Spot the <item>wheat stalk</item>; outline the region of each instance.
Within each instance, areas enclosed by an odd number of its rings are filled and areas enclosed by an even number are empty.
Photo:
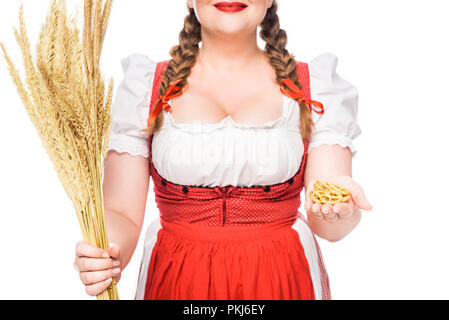
[[[82,32],[78,28],[76,18],[68,19],[65,0],[52,0],[36,46],[36,59],[33,58],[23,16],[23,5],[19,9],[19,26],[14,32],[16,40],[20,48],[25,72],[23,80],[3,44],[0,44],[9,72],[30,119],[37,130],[43,146],[47,153],[67,194],[73,203],[80,226],[83,239],[103,249],[107,249],[108,245],[104,214],[102,183],[102,173],[107,150],[111,120],[110,116],[114,82],[110,80],[107,91],[100,70],[100,58],[104,39],[112,7],[112,0],[84,0],[84,22]],[[96,298],[103,300],[115,300],[119,298],[114,280],[110,287]]]

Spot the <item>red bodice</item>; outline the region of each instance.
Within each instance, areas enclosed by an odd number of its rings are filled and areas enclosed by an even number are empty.
[[[170,182],[160,176],[153,164],[151,149],[153,134],[149,138],[150,174],[153,179],[156,202],[162,219],[168,221],[177,221],[214,226],[249,225],[261,224],[284,221],[294,221],[297,217],[301,202],[300,195],[304,185],[304,174],[307,157],[308,141],[304,142],[304,151],[300,167],[295,175],[287,181],[273,185],[253,186],[238,186],[210,187],[182,185]],[[310,86],[309,71],[307,63],[297,62],[298,81],[302,84],[302,93],[306,99],[310,99]],[[164,61],[157,64],[150,107],[150,115],[154,105],[159,97],[159,90],[161,78],[169,61]]]

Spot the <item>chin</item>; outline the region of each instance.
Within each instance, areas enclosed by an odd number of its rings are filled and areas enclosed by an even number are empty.
[[[214,33],[223,34],[239,34],[246,33],[250,30],[256,29],[257,27],[252,28],[254,27],[248,25],[245,21],[238,21],[237,19],[233,19],[233,21],[229,21],[229,19],[225,19],[228,21],[222,21],[220,24],[219,20],[215,21],[213,25],[211,25],[209,29],[207,26],[203,26],[207,29],[208,29]]]
[[[236,35],[244,33],[248,30],[245,29],[233,27],[225,28],[221,27],[223,28],[218,28],[214,30],[215,33],[227,35]]]

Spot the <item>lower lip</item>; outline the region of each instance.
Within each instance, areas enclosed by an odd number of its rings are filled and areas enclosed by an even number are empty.
[[[214,6],[219,10],[225,12],[236,12],[241,11],[247,8],[248,7],[234,6]]]

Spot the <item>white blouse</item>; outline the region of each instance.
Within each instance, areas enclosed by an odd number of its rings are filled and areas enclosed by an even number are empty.
[[[170,112],[164,111],[164,123],[160,130],[154,134],[152,145],[152,159],[157,172],[168,181],[184,185],[215,187],[228,185],[239,186],[269,185],[283,182],[293,177],[300,167],[304,149],[299,127],[299,105],[297,101],[284,95],[282,115],[278,119],[259,125],[251,125],[235,122],[230,115],[217,123],[204,123],[197,121],[190,123],[176,123]],[[349,147],[355,157],[356,151],[353,140],[360,135],[361,130],[357,122],[358,100],[358,91],[353,85],[342,78],[336,72],[338,58],[329,52],[315,57],[309,64],[311,98],[324,104],[324,115],[313,112],[312,118],[315,124],[308,150],[324,144],[332,145],[337,144],[343,147]],[[124,78],[119,87],[112,108],[112,122],[108,149],[122,153],[126,152],[134,156],[149,157],[148,138],[143,136],[140,131],[146,128],[156,63],[146,55],[133,54],[122,60]]]

